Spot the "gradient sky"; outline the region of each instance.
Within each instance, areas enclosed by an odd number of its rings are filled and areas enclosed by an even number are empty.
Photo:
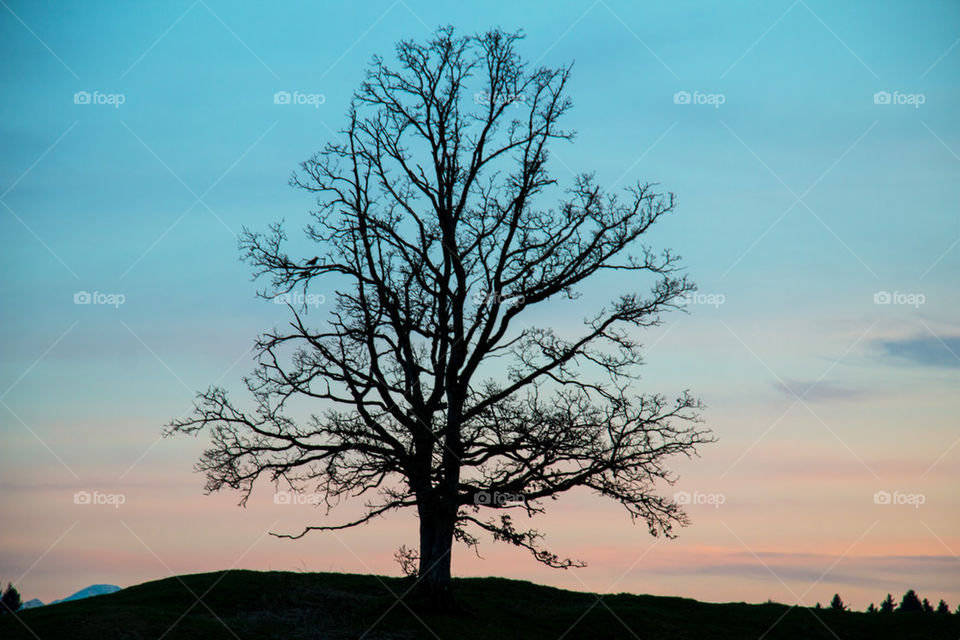
[[[483,544],[484,561],[456,549],[453,570],[459,575],[502,575],[580,590],[680,595],[715,601],[827,602],[835,591],[857,609],[913,587],[924,597],[960,604],[960,454],[958,422],[960,367],[960,118],[960,7],[957,3],[780,1],[739,3],[523,2],[449,6],[438,2],[292,3],[253,4],[207,0],[154,3],[59,2],[54,4],[3,1],[0,5],[0,323],[0,580],[15,582],[25,598],[60,598],[90,583],[129,585],[178,573],[237,568],[397,573],[393,550],[417,540],[412,515],[398,514],[357,530],[284,542],[265,535],[323,521],[311,506],[274,504],[272,487],[260,486],[244,510],[234,494],[202,496],[203,478],[191,471],[206,439],[158,439],[163,424],[189,411],[193,394],[216,381],[239,394],[256,334],[285,319],[284,308],[256,298],[247,267],[238,261],[236,232],[286,218],[296,247],[311,198],[285,184],[294,167],[333,137],[368,60],[403,38],[424,39],[436,27],[525,29],[522,54],[541,65],[575,62],[567,126],[578,130],[576,143],[553,149],[557,177],[589,169],[607,186],[654,180],[678,195],[678,211],[651,233],[650,243],[676,249],[705,297],[646,336],[648,363],[639,389],[672,394],[688,386],[709,405],[704,417],[720,439],[693,461],[677,460],[681,481],[663,492],[690,495],[693,524],[672,541],[654,540],[619,507],[581,492],[564,496],[538,524],[552,551],[588,561],[589,568],[560,572],[542,567],[521,550]],[[562,333],[615,293],[615,282],[597,283],[578,303],[542,310],[539,317]],[[121,506],[73,504],[77,490],[124,495]],[[73,304],[80,291],[124,295],[120,306]],[[277,91],[322,95],[316,106],[273,104]],[[678,91],[714,104],[677,104]],[[104,104],[74,104],[84,90]],[[898,504],[877,504],[876,492],[888,492]],[[333,515],[346,519],[356,509],[348,505]]]

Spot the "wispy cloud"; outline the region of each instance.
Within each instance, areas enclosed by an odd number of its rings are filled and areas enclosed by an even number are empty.
[[[716,551],[709,553],[691,552],[687,550],[684,561],[674,557],[656,566],[647,566],[648,571],[662,574],[728,576],[752,579],[769,579],[768,569],[757,561],[758,557],[779,576],[786,580],[809,581],[819,578],[824,568],[837,559],[829,554],[760,552],[755,557],[750,553]],[[892,555],[888,556],[852,556],[844,559],[837,571],[831,574],[829,582],[888,590],[913,577],[918,570],[924,574],[924,588],[948,588],[958,568],[957,558],[944,555]]]
[[[857,399],[867,395],[868,391],[861,389],[848,388],[841,385],[825,381],[783,379],[785,380],[773,380],[773,387],[789,397],[803,397],[806,402],[821,402],[840,401]]]
[[[960,335],[948,336],[921,335],[915,337],[899,339],[879,339],[873,342],[883,355],[900,361],[925,366],[960,368]]]

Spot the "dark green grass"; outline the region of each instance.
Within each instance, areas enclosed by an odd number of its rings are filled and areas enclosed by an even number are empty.
[[[622,594],[598,596],[499,578],[456,579],[456,594],[465,612],[452,617],[415,613],[397,600],[411,584],[403,579],[351,574],[236,571],[178,576],[143,584],[112,594],[0,616],[0,638],[157,640],[239,638],[334,639],[363,637],[368,639],[437,638],[447,639],[516,638],[525,640],[590,638],[661,639],[870,639],[957,640],[960,636],[960,616],[929,614],[872,614],[809,609],[776,604],[750,605],[741,603],[715,604],[680,598]]]

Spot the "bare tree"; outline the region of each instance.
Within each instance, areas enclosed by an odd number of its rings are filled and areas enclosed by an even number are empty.
[[[660,217],[674,209],[674,197],[641,183],[618,196],[604,192],[587,173],[576,177],[565,192],[548,172],[549,145],[574,137],[558,124],[572,104],[565,94],[570,69],[530,68],[515,51],[522,34],[497,31],[463,37],[447,26],[425,43],[399,42],[396,68],[376,56],[351,104],[343,136],[303,163],[290,182],[318,196],[306,236],[318,245],[320,256],[310,260],[288,256],[284,228],[277,222],[265,233],[244,230],[240,248],[257,275],[270,279],[265,298],[310,291],[320,280],[337,294],[322,327],[309,326],[305,305],[290,304],[290,326],[263,334],[257,341],[258,365],[246,381],[257,408],[242,411],[216,386],[199,395],[194,416],[171,423],[168,432],[210,431],[212,443],[197,465],[207,476],[206,490],[239,489],[244,505],[257,479],[287,482],[295,491],[321,491],[329,508],[344,498],[364,496],[365,514],[354,521],[308,527],[290,537],[356,526],[393,510],[415,507],[419,520],[418,591],[436,605],[450,604],[451,549],[454,539],[476,548],[480,533],[530,550],[538,561],[561,569],[579,564],[543,549],[539,531],[522,527],[513,516],[542,514],[545,500],[581,486],[619,502],[654,535],[672,536],[673,525],[688,523],[677,503],[656,494],[656,483],[675,481],[664,462],[674,454],[695,455],[697,445],[712,439],[699,424],[699,401],[685,391],[675,399],[631,393],[642,356],[636,330],[659,325],[662,312],[677,308],[694,286],[679,272],[677,255],[649,250],[640,239]],[[578,298],[578,288],[605,273],[627,274],[650,293],[627,292],[583,320],[572,337],[527,322],[531,309]],[[293,398],[309,398],[319,408],[305,420],[294,421],[285,407]]]

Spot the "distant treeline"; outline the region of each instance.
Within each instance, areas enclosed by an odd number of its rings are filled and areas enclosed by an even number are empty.
[[[878,607],[871,603],[865,612],[874,613],[913,612],[960,615],[960,604],[953,613],[948,605],[942,598],[935,608],[926,597],[921,600],[915,590],[910,589],[903,596],[898,606],[892,595],[888,593],[886,597]],[[844,603],[839,594],[835,594],[829,605],[829,609],[842,611],[851,610]],[[814,608],[821,609],[821,604],[817,603]]]

